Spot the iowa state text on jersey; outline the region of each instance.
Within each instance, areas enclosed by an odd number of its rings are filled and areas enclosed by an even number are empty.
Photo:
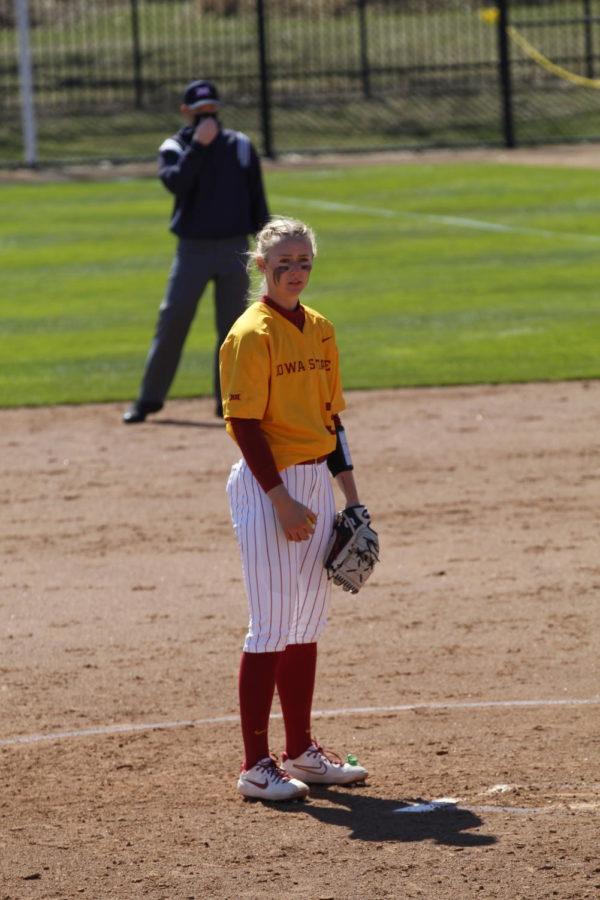
[[[305,361],[301,360],[279,363],[276,366],[276,374],[277,376],[302,372],[309,370],[321,369],[327,371],[331,371],[331,360],[327,359],[309,358]]]

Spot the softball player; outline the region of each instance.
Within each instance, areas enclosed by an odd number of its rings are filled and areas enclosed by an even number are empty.
[[[250,305],[232,327],[220,350],[222,397],[227,430],[242,451],[242,458],[232,468],[227,487],[233,525],[240,549],[250,616],[239,672],[239,696],[245,757],[237,788],[244,797],[275,801],[303,798],[309,793],[309,783],[346,784],[364,780],[368,772],[351,757],[346,762],[324,751],[311,736],[311,712],[317,660],[317,641],[326,624],[331,588],[322,564],[336,514],[330,473],[336,478],[348,505],[359,503],[350,456],[339,414],[345,407],[341,388],[335,332],[331,323],[316,311],[299,303],[299,296],[308,283],[316,251],[315,237],[308,225],[292,220],[275,218],[259,232],[253,258],[264,277],[264,297]],[[287,746],[280,767],[270,754],[268,739],[269,716],[276,686],[282,708]]]

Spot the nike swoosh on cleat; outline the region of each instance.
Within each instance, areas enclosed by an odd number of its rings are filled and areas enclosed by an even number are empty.
[[[266,789],[268,785],[268,781],[267,780],[262,783],[260,783],[251,779],[246,778],[245,781],[251,784],[252,784],[260,789]]]
[[[310,774],[325,774],[327,771],[327,767],[325,763],[321,762],[317,765],[306,765],[294,764],[294,768],[301,770]]]

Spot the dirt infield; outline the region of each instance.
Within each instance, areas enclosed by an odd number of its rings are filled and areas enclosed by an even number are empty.
[[[320,645],[315,734],[333,749],[355,752],[371,773],[366,787],[317,789],[307,804],[276,807],[241,802],[234,787],[241,754],[236,714],[236,673],[246,617],[238,556],[226,509],[224,481],[237,454],[207,400],[173,402],[151,422],[125,429],[117,405],[0,411],[2,458],[4,463],[0,613],[0,758],[2,767],[0,898],[322,898],[598,898],[600,891],[598,850],[600,755],[598,510],[600,506],[600,382],[349,393],[346,420],[362,494],[371,509],[382,540],[382,562],[359,598],[335,591],[331,622]],[[273,750],[281,750],[282,724],[273,722]]]

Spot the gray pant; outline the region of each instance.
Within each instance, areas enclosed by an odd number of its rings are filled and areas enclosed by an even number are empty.
[[[217,403],[220,404],[219,349],[233,323],[245,311],[249,282],[246,266],[247,241],[244,236],[226,239],[210,240],[180,239],[171,271],[164,300],[161,304],[154,338],[148,354],[138,400],[142,403],[162,404],[175,376],[185,341],[197,309],[199,300],[210,280],[215,282],[215,318],[217,334],[213,370],[213,387]]]

